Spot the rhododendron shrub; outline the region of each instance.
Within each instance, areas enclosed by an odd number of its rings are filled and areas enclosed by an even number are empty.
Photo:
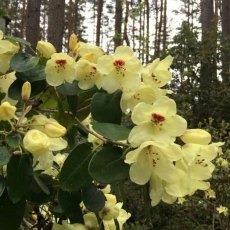
[[[188,129],[186,120],[178,114],[175,101],[170,98],[170,91],[163,87],[171,80],[172,76],[169,68],[174,58],[169,55],[162,60],[158,58],[143,66],[130,47],[120,45],[113,54],[106,54],[100,47],[78,41],[75,34],[70,36],[69,53],[56,53],[55,47],[47,41],[39,41],[33,55],[23,52],[22,46],[31,46],[28,42],[21,39],[3,36],[0,41],[0,71],[2,75],[0,81],[0,128],[1,141],[0,152],[0,224],[3,229],[18,229],[21,224],[29,224],[33,227],[52,225],[53,230],[66,229],[122,229],[131,214],[123,208],[123,204],[111,191],[115,183],[129,180],[139,185],[147,185],[152,207],[162,201],[170,204],[194,193],[198,190],[209,190],[209,180],[215,167],[212,162],[216,157],[223,143],[212,143],[210,133],[200,129]],[[125,116],[130,117],[131,126],[122,121]]]

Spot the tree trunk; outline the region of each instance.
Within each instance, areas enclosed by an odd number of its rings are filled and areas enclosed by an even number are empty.
[[[164,4],[163,17],[163,36],[162,40],[163,48],[163,52],[167,51],[166,50],[167,36],[167,0],[164,0]]]
[[[146,55],[145,62],[148,63],[149,59],[149,47],[150,35],[149,31],[150,27],[149,21],[150,17],[150,10],[149,1],[147,0],[145,0],[146,10]]]
[[[222,76],[224,84],[228,87],[230,86],[230,1],[228,0],[222,0],[222,37]]]
[[[65,4],[65,0],[49,0],[49,9],[48,28],[48,41],[52,43],[54,45],[58,52],[61,52],[62,50],[62,41],[64,33],[64,14]]]
[[[126,41],[127,46],[130,46],[130,43],[127,30],[128,21],[129,9],[129,1],[126,1],[125,17],[124,22],[124,33],[123,35],[125,43]]]
[[[26,28],[26,40],[30,42],[33,49],[35,49],[37,44],[38,40],[40,40],[40,14],[41,0],[35,0],[37,1],[32,0],[28,0],[27,5],[27,9]]]
[[[100,46],[100,42],[101,28],[101,20],[103,8],[103,0],[98,0],[97,3],[97,20],[96,35],[96,45]]]
[[[115,27],[114,44],[114,48],[118,47],[118,46],[122,45],[122,37],[121,39],[122,31],[122,0],[116,0],[115,18]]]

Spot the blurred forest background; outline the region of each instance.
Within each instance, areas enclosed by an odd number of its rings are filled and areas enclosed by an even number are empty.
[[[205,128],[213,134],[214,140],[225,141],[223,159],[229,162],[230,110],[230,0],[122,0],[68,0],[0,0],[0,16],[10,20],[5,31],[7,35],[24,38],[31,43],[34,50],[38,41],[42,39],[50,42],[60,51],[68,50],[68,38],[72,32],[76,33],[80,41],[89,42],[101,46],[105,52],[112,52],[119,45],[130,45],[143,63],[148,63],[158,57],[163,58],[170,53],[174,58],[172,69],[173,79],[167,87],[173,91],[171,97],[177,102],[179,113],[187,119],[189,127],[200,127]],[[132,215],[130,222],[125,229],[225,229],[230,229],[230,221],[229,216],[219,215],[216,211],[216,207],[221,204],[230,208],[229,167],[223,168],[221,164],[216,162],[217,167],[211,185],[217,195],[210,200],[207,194],[199,193],[185,201],[183,205],[178,203],[171,206],[162,204],[154,208],[148,209],[145,205],[145,198],[142,190],[132,185],[128,185],[125,203]],[[180,3],[178,8],[169,14],[169,7],[174,3]],[[177,24],[170,25],[169,17],[178,18]]]

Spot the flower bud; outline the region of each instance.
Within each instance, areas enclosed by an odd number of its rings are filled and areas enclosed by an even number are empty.
[[[31,93],[31,86],[30,82],[27,81],[23,84],[22,89],[21,96],[23,101],[25,101],[25,102],[29,100]]]
[[[72,51],[73,51],[77,43],[77,35],[73,33],[72,33],[69,39],[69,50]]]
[[[49,122],[47,123],[46,123],[44,127],[45,127],[45,133],[50,137],[51,137],[55,138],[64,136],[66,133],[66,128],[58,123],[56,122]]]
[[[56,49],[55,48],[51,43],[43,41],[39,41],[37,44],[36,50],[37,49],[40,53],[41,55],[47,59],[49,59],[50,58],[52,54],[56,53]]]
[[[11,105],[9,102],[3,102],[0,106],[0,120],[9,120],[13,118],[15,114],[16,110],[16,107]]]
[[[27,150],[34,155],[37,156],[41,155],[48,152],[49,150],[50,145],[50,141],[46,134],[45,134],[38,130],[34,129],[30,130],[29,130],[24,137],[23,142],[23,144],[26,150]]]
[[[207,131],[200,129],[187,129],[184,134],[180,137],[183,142],[186,143],[191,143],[195,144],[208,145],[211,141],[211,136]]]

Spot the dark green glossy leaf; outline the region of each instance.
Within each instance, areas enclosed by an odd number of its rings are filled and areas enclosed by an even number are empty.
[[[7,188],[9,196],[12,202],[15,203],[19,202],[24,196],[27,191],[29,185],[32,177],[32,165],[30,157],[28,154],[24,154],[20,155],[12,155],[8,164],[7,165]]]
[[[129,174],[129,167],[126,163],[125,165],[123,158],[122,160],[122,149],[118,147],[115,147],[111,145],[107,145],[104,147],[99,151],[95,153],[94,154],[90,162],[89,167],[89,172],[93,179],[101,183],[105,183],[107,184],[111,183],[128,178]]]
[[[82,199],[87,209],[93,212],[97,212],[101,210],[105,205],[105,201],[106,199],[102,191],[98,189],[97,188],[94,184],[90,184],[82,189]]]
[[[116,91],[116,92],[112,94],[108,94],[107,92],[101,91],[95,94],[92,99],[91,106],[91,113],[94,120],[105,123],[114,123],[119,124],[121,123],[122,113],[120,106],[121,92],[122,91]]]
[[[8,96],[13,99],[16,100],[20,100],[21,98],[21,92],[22,86],[24,82],[18,79],[16,79],[11,85],[9,88],[8,92]],[[31,83],[31,97],[35,96],[40,93],[44,90],[46,86],[46,81],[44,80],[40,80],[42,81],[36,81]]]
[[[8,36],[5,35],[5,38],[11,41],[20,43],[21,44],[28,46],[31,46],[31,44],[27,41],[23,39],[18,37]]]
[[[89,143],[84,143],[77,146],[71,151],[69,155],[65,161],[60,174],[60,182],[61,188],[65,191],[77,191],[81,189],[84,186],[88,184],[92,181],[92,179],[88,173],[88,165],[91,158],[92,157],[91,146]]]
[[[27,71],[33,68],[38,64],[39,60],[39,58],[33,56],[27,53],[18,53],[16,54],[15,54],[11,60],[11,61],[10,65],[13,70],[17,72],[22,72]]]
[[[82,211],[80,207],[80,203],[82,200],[80,191],[76,192],[69,192],[61,190],[59,190],[58,193],[58,200],[61,207],[66,215],[70,220],[71,223],[84,223],[83,217],[82,215]]]
[[[9,134],[6,138],[6,141],[9,146],[14,149],[17,148],[18,148],[19,144],[22,140],[22,138],[20,134],[16,133],[11,133],[13,134]]]
[[[0,147],[0,166],[6,165],[8,163],[10,159],[10,154],[7,149],[6,147]]]
[[[4,177],[0,175],[0,198],[5,190],[6,186],[6,182]]]
[[[30,183],[28,190],[26,194],[26,199],[34,203],[40,204],[48,202],[53,196],[54,198],[53,180],[51,176],[44,174],[40,174],[36,172],[35,173]]]
[[[4,93],[0,92],[0,101],[1,101],[5,98],[6,94],[7,93]]]
[[[105,137],[111,140],[117,141],[120,140],[125,140],[127,139],[130,132],[130,130],[123,126],[117,124],[107,123],[94,122],[93,124],[93,128],[96,132]]]
[[[19,79],[23,81],[27,81],[31,82],[45,80],[45,77],[44,66],[37,64],[39,65],[37,65],[33,68],[27,71],[21,72],[16,72],[16,76],[18,80]]]
[[[24,199],[21,200],[17,203],[16,204],[12,203],[7,194],[7,193],[6,189],[5,191],[1,197],[0,198],[0,228],[3,230],[15,230],[19,229],[19,227],[22,221],[24,215],[25,207],[25,203],[26,203]]]

